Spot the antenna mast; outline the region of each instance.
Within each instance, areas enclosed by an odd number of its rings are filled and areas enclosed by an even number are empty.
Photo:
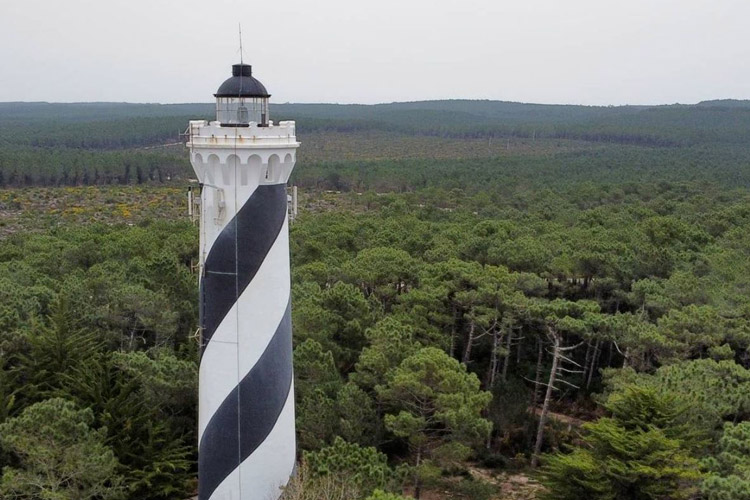
[[[242,38],[241,23],[237,23],[239,24],[239,46],[240,52],[241,64],[244,64],[243,57]]]

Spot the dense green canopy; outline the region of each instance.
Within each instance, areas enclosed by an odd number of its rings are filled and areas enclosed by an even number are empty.
[[[744,454],[750,414],[750,149],[750,106],[742,102],[716,102],[690,106],[608,108],[528,105],[479,101],[443,101],[373,106],[280,105],[273,116],[297,118],[302,147],[292,182],[301,187],[300,214],[291,226],[292,287],[296,412],[301,471],[287,492],[289,499],[388,499],[432,489],[449,498],[488,499],[514,485],[499,485],[498,473],[526,474],[532,456],[541,457],[538,475],[552,498],[678,498],[701,495],[710,500],[750,498]],[[38,104],[0,104],[0,461],[2,494],[38,499],[29,478],[45,476],[44,488],[65,499],[73,487],[86,498],[168,499],[189,497],[195,489],[198,229],[184,217],[184,182],[191,174],[184,148],[173,143],[189,117],[210,116],[206,105]],[[56,481],[69,470],[79,473],[80,483]],[[48,420],[44,442],[32,431]]]

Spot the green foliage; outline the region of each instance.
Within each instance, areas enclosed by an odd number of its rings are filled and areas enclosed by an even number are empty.
[[[684,308],[678,309],[672,309],[658,320],[657,324],[659,329],[664,332],[665,337],[676,341],[683,353],[680,353],[680,358],[691,357],[705,357],[709,349],[722,345],[727,338],[729,328],[726,321],[713,306],[697,306],[692,304]]]
[[[702,483],[701,490],[706,500],[745,500],[750,499],[750,422],[742,422],[738,424],[726,423],[715,454],[704,459],[704,467],[709,471]]]
[[[185,247],[184,238],[195,238],[195,230],[190,224],[160,224],[144,227],[108,227],[101,225],[65,228],[45,235],[32,234],[0,242],[0,264],[12,269],[6,276],[26,289],[11,326],[31,328],[34,315],[27,319],[28,302],[33,301],[36,315],[47,316],[44,327],[50,327],[52,320],[59,320],[57,328],[75,328],[79,335],[88,333],[111,347],[117,346],[130,350],[159,346],[178,347],[192,333],[197,315],[195,302],[185,303],[186,298],[197,300],[195,277],[190,272],[190,261],[197,253],[197,247]],[[50,306],[56,292],[64,303],[54,318]],[[41,337],[41,342],[49,336],[30,332],[30,338]],[[32,328],[39,330],[38,321]],[[83,341],[81,348],[90,344]]]
[[[301,445],[306,449],[315,449],[319,448],[332,439],[336,428],[336,417],[335,400],[342,383],[341,378],[335,366],[333,356],[330,351],[324,352],[322,347],[316,340],[308,339],[296,347],[294,351],[295,379],[295,389],[297,396],[297,408],[296,423]]]
[[[130,353],[113,353],[108,356],[92,359],[71,377],[67,389],[68,395],[94,411],[96,425],[106,430],[106,442],[113,450],[122,467],[124,484],[131,498],[157,499],[186,494],[191,477],[194,454],[195,400],[194,392],[181,393],[179,381],[167,381],[162,377],[170,372],[187,373],[189,386],[194,384],[195,369],[164,353],[156,354],[154,359],[146,360]],[[133,374],[133,360],[147,368],[145,373]],[[157,364],[163,360],[166,366],[155,373]],[[157,390],[164,390],[164,398],[158,399]]]
[[[336,410],[338,414],[338,426],[337,433],[348,441],[364,445],[377,445],[380,438],[383,434],[382,429],[382,422],[377,412],[376,403],[371,395],[351,382],[344,385],[338,393],[336,400]]]
[[[435,464],[446,466],[466,459],[470,453],[470,446],[487,437],[491,429],[491,423],[480,416],[491,400],[491,395],[480,390],[479,380],[474,374],[466,373],[466,367],[437,348],[428,347],[421,349],[406,359],[389,374],[387,383],[376,388],[379,398],[389,408],[384,420],[386,428],[396,436],[407,441],[412,451],[415,470],[415,488],[419,488],[420,484],[435,473]]]
[[[125,482],[130,498],[155,499],[168,499],[187,496],[192,490],[194,480],[193,476],[194,466],[194,447],[188,438],[180,436],[176,437],[165,425],[158,423],[146,423],[140,433],[134,436],[133,451],[138,450],[140,456],[136,458],[132,453],[125,465]]]
[[[342,384],[341,378],[336,368],[331,351],[324,351],[320,343],[312,339],[307,339],[294,349],[295,380],[296,388],[302,393],[308,393],[314,390],[320,390],[328,396],[334,396]]]
[[[197,383],[197,368],[194,362],[178,358],[170,349],[157,348],[147,352],[113,352],[112,362],[116,367],[132,378],[139,387],[139,394],[143,402],[153,412],[158,410],[166,416],[174,418],[179,415],[185,418],[192,417],[191,413],[197,402],[194,389]]]
[[[612,416],[602,417],[595,422],[584,425],[585,432],[581,446],[574,447],[571,453],[560,453],[546,457],[541,479],[547,488],[549,499],[614,499],[630,500],[664,498],[691,498],[695,495],[697,483],[701,476],[694,455],[700,443],[689,426],[682,423],[681,414],[683,410],[674,397],[662,396],[652,389],[629,386],[621,392],[610,396],[605,406]]]
[[[16,394],[19,389],[18,375],[10,372],[3,367],[4,363],[0,362],[0,424],[6,420],[11,413],[16,403]]]
[[[416,262],[406,251],[387,247],[375,247],[362,250],[343,268],[348,280],[359,284],[366,296],[375,295],[382,303],[384,308],[388,310],[397,296],[403,293],[416,284],[417,276]]]
[[[321,289],[315,285],[305,287],[303,291],[297,286],[293,292],[295,297],[299,298],[297,305],[293,310],[296,338],[303,340],[309,338],[318,342],[325,350],[333,353],[336,364],[343,372],[352,367],[365,341],[365,331],[375,320],[370,304],[361,292],[354,286],[338,281],[333,287]]]
[[[523,382],[517,379],[511,379],[506,382],[497,384],[493,389],[493,398],[489,405],[487,418],[492,422],[494,432],[501,437],[502,445],[518,452],[523,450],[517,448],[518,444],[513,442],[514,435],[524,431],[529,418],[528,409],[531,396],[530,392]]]
[[[291,477],[288,483],[283,489],[282,500],[365,500],[373,492],[362,488],[358,481],[350,480],[349,472],[343,470],[336,474],[319,474],[311,470],[307,462],[303,460],[299,465],[295,475]]]
[[[59,295],[50,305],[51,312],[46,321],[33,321],[25,339],[27,343],[26,352],[20,353],[18,369],[28,380],[23,394],[30,400],[40,400],[55,394],[65,382],[66,377],[85,362],[102,350],[103,342],[97,339],[95,333],[77,328],[67,298]]]
[[[304,458],[313,474],[318,475],[329,475],[345,477],[363,491],[372,491],[377,488],[383,489],[391,485],[395,478],[393,470],[387,465],[387,457],[372,447],[361,447],[356,444],[347,442],[338,436],[331,446],[323,448],[316,452],[305,452]]]
[[[372,495],[368,496],[366,500],[405,500],[405,497],[391,493],[385,492],[380,489],[373,491]]]
[[[316,389],[305,394],[295,402],[297,411],[296,424],[299,444],[304,449],[314,450],[323,447],[333,439],[337,430],[336,423],[337,416],[335,399],[326,395],[323,391]]]
[[[497,488],[491,484],[481,480],[470,477],[461,481],[455,485],[455,490],[464,498],[474,500],[489,500],[497,494]]]
[[[735,358],[735,353],[729,344],[723,344],[719,346],[713,346],[709,348],[708,353],[711,358],[717,361],[728,360]]]
[[[724,420],[741,420],[750,416],[750,371],[731,360],[716,361],[708,359],[681,362],[661,367],[653,375],[645,374],[638,374],[631,370],[624,370],[610,375],[608,382],[614,394],[620,393],[628,386],[634,384],[652,389],[667,397],[676,398],[684,407],[684,415],[696,428],[709,432],[718,432]]]
[[[291,228],[297,441],[305,451],[329,448],[337,436],[363,446],[374,446],[396,462],[410,461],[417,485],[438,481],[481,444],[494,463],[524,463],[502,456],[528,453],[534,379],[546,380],[550,365],[547,333],[554,332],[570,350],[552,410],[592,419],[591,397],[605,372],[610,397],[621,399],[632,382],[686,407],[679,421],[686,437],[703,430],[716,440],[703,449],[718,458],[722,425],[748,419],[747,370],[750,366],[750,234],[746,130],[750,122],[747,103],[715,102],[692,106],[610,108],[524,105],[483,101],[438,101],[371,106],[277,105],[273,114],[297,119],[302,143],[292,183],[301,187],[301,213]],[[197,228],[184,220],[184,178],[192,176],[182,147],[162,147],[191,117],[211,115],[208,105],[31,104],[0,103],[0,186],[13,186],[0,193],[0,423],[13,421],[34,404],[58,396],[94,413],[91,425],[116,457],[123,494],[134,499],[190,497],[195,475],[195,408],[197,296]],[[626,415],[658,420],[648,399],[643,408],[628,408],[600,423],[605,436],[590,432],[587,437],[618,443],[618,453],[640,453],[649,443],[674,459],[673,439],[643,432]],[[348,473],[305,476],[297,499],[362,499],[373,493],[348,484]],[[559,458],[594,495],[608,495],[610,481],[591,448],[579,448]],[[716,462],[709,471],[724,491],[741,492],[742,466]],[[481,483],[460,481],[467,497],[483,496]],[[0,467],[18,468],[16,456],[0,453]],[[497,432],[486,442],[489,421]],[[173,179],[178,187],[156,187]]]
[[[121,478],[118,473],[119,465],[111,449],[105,445],[105,431],[92,429],[94,417],[90,410],[79,410],[72,402],[59,398],[54,398],[29,406],[17,417],[10,419],[0,426],[0,444],[15,457],[14,465],[4,468],[0,482],[0,492],[4,498],[28,499],[47,498],[76,500],[115,499],[122,497]]]
[[[413,339],[411,328],[395,318],[388,316],[366,332],[368,344],[361,352],[354,371],[351,375],[351,379],[364,389],[374,390],[376,386],[383,384],[390,370],[396,367],[407,357],[415,352],[420,347]]]
[[[183,223],[159,223],[140,226],[106,226],[97,224],[63,227],[40,234],[15,235],[0,242],[0,262],[9,291],[19,290],[14,300],[7,301],[6,329],[0,336],[0,359],[0,420],[12,421],[35,403],[50,397],[62,397],[92,412],[91,424],[116,459],[116,472],[122,494],[129,498],[150,499],[188,496],[195,464],[195,419],[197,370],[194,343],[188,340],[195,328],[197,303],[196,280],[189,267],[196,253],[194,227]],[[12,464],[12,457],[0,456],[0,465]]]

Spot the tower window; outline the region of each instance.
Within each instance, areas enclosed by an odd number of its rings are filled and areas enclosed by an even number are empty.
[[[237,121],[240,123],[245,123],[249,122],[249,115],[247,107],[243,105],[238,106],[237,115]]]

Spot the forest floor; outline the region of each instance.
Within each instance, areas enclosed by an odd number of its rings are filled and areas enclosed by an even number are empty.
[[[575,427],[579,427],[587,422],[579,418],[574,417],[560,413],[550,411],[548,414],[548,418],[550,419],[566,425],[570,428]],[[532,408],[531,411],[538,417],[540,416],[542,411],[541,408]]]
[[[523,472],[504,472],[473,465],[468,465],[467,470],[474,480],[495,486],[496,493],[489,497],[492,500],[536,500],[539,493],[543,490],[543,486],[527,474]],[[420,496],[420,500],[449,500],[460,498],[472,499],[463,495],[458,495],[452,486],[465,478],[460,477],[446,478],[440,486],[424,489]],[[412,496],[412,491],[408,489],[404,491],[404,496],[408,497]]]
[[[490,469],[475,467],[469,467],[469,472],[475,479],[485,481],[498,487],[500,491],[499,495],[492,498],[499,500],[529,500],[536,499],[538,494],[543,488],[538,482],[525,473],[519,472],[500,472]]]

